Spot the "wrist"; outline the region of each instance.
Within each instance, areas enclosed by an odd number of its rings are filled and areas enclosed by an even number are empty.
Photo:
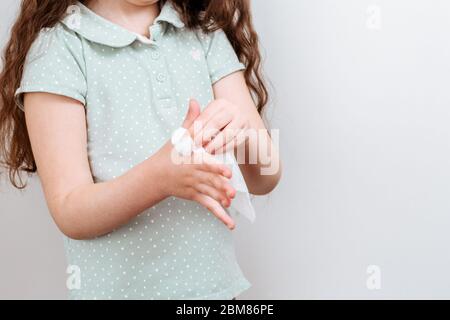
[[[155,155],[148,160],[152,159],[149,163],[153,172],[152,175],[153,176],[152,180],[154,184],[156,184],[160,197],[166,198],[172,195],[170,185],[171,177],[171,171],[169,167],[171,162],[170,155],[172,146],[169,142],[161,148]]]

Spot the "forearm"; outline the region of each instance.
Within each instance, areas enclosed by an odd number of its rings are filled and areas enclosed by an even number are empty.
[[[282,168],[277,146],[274,142],[278,141],[278,136],[270,136],[261,118],[256,116],[251,125],[251,130],[256,134],[250,134],[245,144],[238,148],[243,148],[239,152],[245,154],[245,163],[240,164],[240,167],[250,192],[255,195],[264,195],[270,193],[277,185],[281,177]]]
[[[216,101],[221,100],[229,102],[227,104],[222,101],[214,106],[211,103],[208,107],[217,109],[218,118],[227,110],[230,118],[234,119],[230,128],[245,128],[249,137],[245,143],[241,143],[240,136],[237,140],[239,145],[235,150],[240,166],[242,172],[248,186],[250,193],[257,195],[263,195],[272,191],[279,182],[281,174],[281,166],[277,145],[272,142],[278,142],[278,136],[274,136],[272,140],[260,115],[257,110],[251,94],[246,82],[245,77],[243,72],[236,72],[215,83],[213,88]],[[221,145],[224,143],[219,138],[217,144]],[[242,155],[246,155],[243,160]]]
[[[61,230],[68,236],[75,239],[87,239],[106,234],[125,224],[144,210],[162,201],[166,196],[161,186],[161,161],[156,154],[117,178],[106,182],[88,184],[77,187],[59,201],[55,219]]]

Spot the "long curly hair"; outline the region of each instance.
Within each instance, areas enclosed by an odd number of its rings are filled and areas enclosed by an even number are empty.
[[[6,45],[2,59],[2,69],[0,75],[0,167],[6,168],[12,185],[18,189],[24,189],[28,184],[22,180],[21,172],[31,174],[37,171],[26,126],[24,113],[16,105],[15,92],[20,85],[26,58],[28,51],[42,29],[55,26],[65,15],[69,6],[77,3],[77,0],[22,0],[19,15],[12,28],[10,38]],[[200,28],[206,32],[213,32],[220,28],[224,30],[241,62],[247,66],[244,75],[258,110],[261,114],[268,101],[268,91],[263,79],[261,68],[261,57],[258,38],[253,26],[250,8],[250,0],[203,0],[199,1],[181,0],[160,0],[161,7],[166,1],[171,1],[185,24],[189,28]]]

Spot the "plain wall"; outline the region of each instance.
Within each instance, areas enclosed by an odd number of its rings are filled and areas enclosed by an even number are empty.
[[[449,259],[450,192],[450,45],[448,39],[450,24],[450,2],[445,0],[293,0],[271,1],[253,0],[255,21],[265,52],[265,69],[276,91],[269,114],[272,127],[280,130],[284,174],[282,182],[271,196],[256,200],[258,216],[254,225],[242,220],[236,233],[236,245],[241,267],[254,286],[241,298],[309,299],[328,298],[450,298]],[[26,192],[18,192],[3,183],[0,193],[0,298],[65,298],[65,263],[62,238],[48,214],[39,181],[33,177]],[[18,3],[14,0],[0,1],[1,42],[5,40]],[[381,288],[373,291],[366,285],[369,265],[376,265],[381,272]]]

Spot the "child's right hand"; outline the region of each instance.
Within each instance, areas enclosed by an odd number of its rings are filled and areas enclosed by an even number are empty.
[[[229,167],[220,163],[208,154],[202,155],[201,159],[190,156],[181,163],[174,163],[172,158],[173,146],[170,141],[159,150],[158,155],[163,158],[161,160],[162,168],[161,176],[165,178],[160,181],[164,193],[168,196],[173,196],[188,200],[195,201],[206,208],[231,229],[235,229],[235,224],[233,220],[224,209],[224,207],[229,207],[236,193],[235,189],[231,185],[229,181],[231,177],[232,173]],[[188,113],[183,124],[184,128],[189,129],[200,114],[200,107],[196,101],[192,100],[190,103]]]

